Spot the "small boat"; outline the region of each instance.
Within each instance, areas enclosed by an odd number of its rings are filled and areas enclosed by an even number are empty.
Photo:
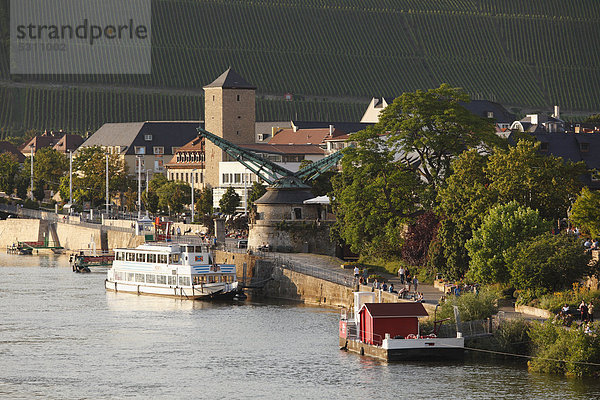
[[[69,257],[69,262],[74,272],[84,273],[90,272],[90,267],[104,267],[111,266],[115,258],[114,253],[102,253],[98,254],[94,252],[95,253],[89,254],[84,251],[80,251],[76,253],[71,253]]]
[[[354,318],[349,318],[343,313],[340,319],[339,328],[340,347],[345,350],[387,361],[420,360],[447,360],[461,358],[464,354],[464,339],[459,331],[456,337],[442,338],[433,333],[424,336],[420,335],[418,318],[428,316],[427,312],[421,303],[415,302],[385,303],[375,303],[374,293],[368,292],[355,292],[354,306]]]
[[[207,245],[188,244],[164,242],[145,243],[133,249],[115,249],[115,259],[105,281],[105,286],[108,291],[135,293],[141,295],[152,295],[174,297],[184,299],[232,299],[243,295],[236,277],[236,267],[232,264],[217,264],[212,253]]]

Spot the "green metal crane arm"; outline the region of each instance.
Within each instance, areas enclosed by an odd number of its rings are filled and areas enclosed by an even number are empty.
[[[286,169],[271,161],[255,155],[255,154],[238,146],[199,127],[197,130],[200,136],[209,140],[262,179],[270,185],[274,184],[279,178],[286,176],[293,176],[294,173]]]
[[[310,164],[298,171],[293,175],[305,182],[307,182],[317,178],[319,176],[331,168],[334,167],[343,156],[343,154],[340,150],[328,156]]]

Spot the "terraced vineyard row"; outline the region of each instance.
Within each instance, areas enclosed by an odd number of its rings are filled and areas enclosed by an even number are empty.
[[[29,129],[44,130],[61,129],[72,132],[93,132],[103,124],[109,122],[126,122],[156,120],[202,120],[204,100],[203,96],[181,95],[144,94],[127,92],[82,90],[72,89],[38,89],[6,88],[0,87],[0,98],[8,100],[0,102],[0,136],[17,131],[24,131]],[[325,119],[343,121],[360,119],[367,105],[362,105],[328,102],[317,102],[297,101],[289,102],[257,99],[257,120],[321,120]]]
[[[153,0],[153,62],[151,75],[90,75],[11,76],[9,72],[8,29],[8,0],[0,0],[0,79],[7,80],[113,84],[135,87],[148,87],[200,89],[231,66],[258,87],[259,93],[354,97],[395,96],[405,91],[435,87],[444,82],[461,87],[478,98],[488,98],[502,103],[529,108],[549,109],[557,103],[565,110],[600,111],[600,74],[600,41],[596,30],[600,20],[599,0],[529,0],[368,0]],[[106,109],[92,112],[75,125],[93,124],[101,117],[110,120],[123,117],[123,108],[113,110],[110,102],[97,101]],[[63,90],[64,104],[79,104],[81,95]],[[174,100],[155,100],[164,106],[180,104]],[[182,96],[181,104],[190,104],[191,100]],[[53,120],[54,116],[35,116],[35,118]],[[141,100],[146,111],[155,105],[145,103]]]

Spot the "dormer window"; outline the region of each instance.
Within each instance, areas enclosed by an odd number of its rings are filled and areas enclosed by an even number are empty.
[[[144,155],[145,153],[146,148],[143,146],[135,146],[135,154],[140,155]]]
[[[490,119],[494,118],[494,113],[492,111],[488,111],[487,114],[487,118],[491,118]]]
[[[580,150],[582,153],[586,153],[589,152],[589,143],[580,143]]]
[[[147,141],[152,141],[153,139],[153,135],[149,134],[145,134],[147,135],[144,135],[144,140]]]
[[[543,152],[548,152],[549,148],[549,143],[547,142],[541,142],[540,147],[540,151]]]

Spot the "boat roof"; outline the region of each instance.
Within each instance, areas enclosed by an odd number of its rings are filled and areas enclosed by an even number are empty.
[[[421,317],[428,316],[428,314],[424,307],[421,303],[413,302],[403,302],[401,303],[364,303],[360,310],[366,309],[372,317]]]
[[[150,243],[145,243],[140,245],[135,248],[119,248],[114,250],[127,251],[149,251],[170,253],[173,252],[180,252],[182,246],[209,246],[204,244],[202,245],[198,244],[186,243],[180,243],[158,242],[152,242]]]

